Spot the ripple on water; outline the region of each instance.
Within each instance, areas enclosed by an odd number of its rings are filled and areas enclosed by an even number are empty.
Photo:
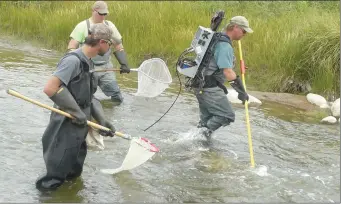
[[[50,112],[34,105],[5,93],[6,88],[11,88],[29,97],[49,105],[53,104],[42,91],[44,84],[53,71],[60,55],[54,55],[44,52],[37,54],[27,47],[23,50],[12,48],[0,40],[0,110],[2,114],[0,126],[1,151],[0,168],[0,181],[8,185],[0,185],[0,202],[147,202],[324,202],[338,202],[340,195],[340,172],[339,157],[340,145],[339,136],[340,132],[339,127],[288,121],[271,113],[271,109],[250,108],[250,117],[254,154],[256,166],[253,170],[250,166],[249,153],[244,108],[234,107],[236,114],[236,121],[229,126],[217,130],[208,143],[195,126],[199,118],[196,98],[188,94],[182,94],[174,106],[165,117],[147,131],[142,131],[158,119],[168,108],[176,97],[178,83],[175,80],[170,89],[159,97],[153,98],[134,97],[137,86],[137,74],[127,75],[116,75],[124,96],[124,102],[118,106],[107,100],[103,102],[106,116],[115,126],[117,130],[138,137],[147,137],[162,150],[150,160],[134,170],[121,172],[116,175],[101,174],[99,169],[119,167],[129,149],[129,142],[117,137],[104,139],[106,148],[101,151],[89,150],[81,178],[67,184],[53,194],[43,195],[35,189],[34,184],[37,177],[45,172],[42,154],[41,138],[49,119]]]

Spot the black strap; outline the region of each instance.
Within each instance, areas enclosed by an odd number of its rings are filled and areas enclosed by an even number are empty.
[[[224,93],[227,94],[228,92],[225,86],[220,82],[216,79],[214,75],[207,75],[209,76],[205,76],[205,86],[204,84],[203,88],[208,88],[217,87],[217,86],[222,89],[223,89]]]
[[[88,34],[88,36],[91,32],[90,31],[90,23],[89,19],[86,19],[87,28]]]
[[[217,86],[222,89],[223,89],[224,93],[227,94],[228,93],[227,89],[221,82],[217,81]]]

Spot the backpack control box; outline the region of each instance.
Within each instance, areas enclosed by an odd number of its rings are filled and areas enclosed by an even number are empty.
[[[196,57],[192,60],[188,61],[184,60],[180,63],[178,63],[177,68],[178,72],[182,74],[191,78],[194,78],[207,50],[210,44],[212,39],[215,32],[210,29],[211,28],[207,28],[200,26],[199,27],[191,43],[190,48],[187,49],[187,53],[191,53],[194,52]]]

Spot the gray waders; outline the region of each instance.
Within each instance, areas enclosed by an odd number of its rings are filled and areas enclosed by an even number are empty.
[[[46,167],[46,174],[38,179],[36,182],[36,187],[40,190],[54,190],[64,183],[67,180],[80,176],[83,170],[83,166],[87,153],[87,145],[85,140],[88,132],[88,126],[75,124],[71,119],[54,112],[51,112],[50,121],[42,137],[43,155]],[[76,77],[70,81],[66,88],[65,92],[57,93],[53,96],[51,98],[55,103],[54,107],[58,107],[67,112],[72,109],[82,111],[86,116],[87,120],[91,120],[91,101],[97,87],[97,79],[89,71],[89,67],[93,66],[82,60],[78,54],[73,52],[67,54],[64,58],[69,55],[75,55],[81,60],[81,73]]]
[[[203,127],[207,127],[209,130],[214,131],[221,127],[221,126],[225,126],[230,124],[230,122],[234,122],[235,118],[235,114],[233,110],[229,101],[228,100],[226,95],[222,89],[218,87],[214,87],[210,88],[204,88],[200,94],[196,89],[195,94],[199,103],[200,115],[200,122]]]

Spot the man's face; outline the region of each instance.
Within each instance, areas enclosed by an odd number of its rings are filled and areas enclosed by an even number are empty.
[[[104,21],[106,16],[107,16],[107,13],[101,13],[96,10],[93,10],[92,16],[94,21],[96,22],[94,23],[99,23]]]
[[[234,40],[239,40],[241,39],[245,36],[247,32],[243,29],[244,28],[238,25],[235,25],[233,31]]]
[[[107,53],[110,48],[110,47],[112,44],[113,43],[109,40],[105,40],[101,39],[99,43],[99,48],[98,55],[102,56],[106,53]]]

